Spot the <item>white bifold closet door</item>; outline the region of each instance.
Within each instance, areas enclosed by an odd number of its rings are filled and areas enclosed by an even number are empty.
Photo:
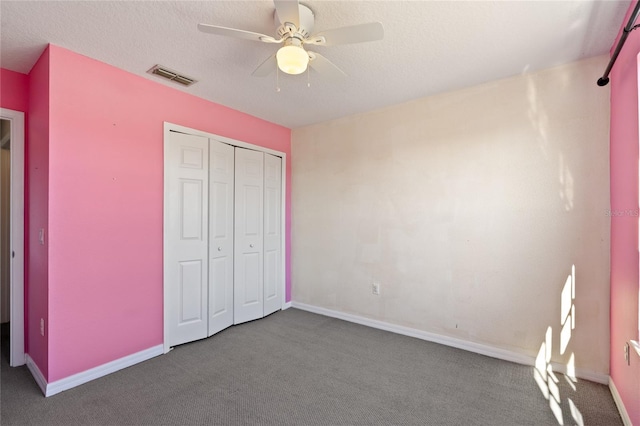
[[[281,218],[280,214],[281,172],[281,158],[272,155],[246,149],[236,148],[235,177],[235,260],[234,325],[260,318],[281,309]]]
[[[204,137],[172,132],[165,146],[165,330],[169,347],[210,336],[232,325],[260,318],[281,309],[282,301],[282,278],[281,181],[282,163],[280,158],[266,153],[237,147]]]
[[[263,244],[264,296],[264,306],[263,315],[266,316],[282,308],[283,296],[282,291],[282,243],[281,216],[282,162],[281,158],[265,153],[264,157],[264,240]]]
[[[263,317],[263,235],[264,153],[246,149],[236,148],[235,177],[235,248],[234,321],[234,325]]]
[[[168,291],[169,300],[165,302],[165,321],[166,333],[172,346],[208,337],[208,289],[209,285],[208,272],[208,230],[209,212],[208,205],[209,183],[209,142],[208,138],[177,133],[171,133],[171,140],[165,144],[165,166],[165,248],[165,286],[169,286]]]
[[[210,157],[209,224],[209,318],[208,337],[228,327],[233,324],[234,263],[234,238],[233,234],[234,218],[234,147],[230,145],[214,140],[210,140]]]

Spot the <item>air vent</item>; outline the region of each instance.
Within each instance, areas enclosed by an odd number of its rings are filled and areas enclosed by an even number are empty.
[[[195,79],[180,74],[163,66],[159,65],[156,65],[146,72],[156,75],[186,86],[189,86],[197,82]]]

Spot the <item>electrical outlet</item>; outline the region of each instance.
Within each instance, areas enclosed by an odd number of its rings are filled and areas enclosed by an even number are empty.
[[[46,244],[45,243],[45,233],[43,228],[42,227],[39,231],[39,243],[42,245]]]
[[[41,336],[44,336],[45,334],[45,323],[43,318],[41,318],[40,323],[40,332]]]
[[[380,295],[380,283],[376,282],[373,282],[372,285],[372,294],[376,295]]]

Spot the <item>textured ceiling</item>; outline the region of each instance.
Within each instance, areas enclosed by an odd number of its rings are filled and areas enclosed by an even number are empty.
[[[0,66],[27,74],[49,42],[203,98],[291,128],[383,107],[401,102],[607,53],[612,46],[630,1],[348,1],[304,1],[316,14],[315,31],[375,21],[383,22],[385,40],[360,44],[314,48],[345,71],[349,76],[340,81],[329,82],[313,70],[310,75],[311,87],[307,87],[307,75],[293,76],[280,74],[280,92],[276,91],[276,74],[263,78],[251,77],[252,70],[278,49],[276,45],[228,38],[202,33],[196,29],[199,22],[276,35],[273,20],[274,7],[272,1],[1,1],[0,6]],[[156,63],[200,80],[186,89],[146,73]]]

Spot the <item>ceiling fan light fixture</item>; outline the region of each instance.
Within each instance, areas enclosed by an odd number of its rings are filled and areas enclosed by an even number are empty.
[[[295,75],[303,73],[307,68],[309,61],[309,55],[303,48],[295,45],[288,45],[279,49],[276,56],[278,67],[284,73]]]

